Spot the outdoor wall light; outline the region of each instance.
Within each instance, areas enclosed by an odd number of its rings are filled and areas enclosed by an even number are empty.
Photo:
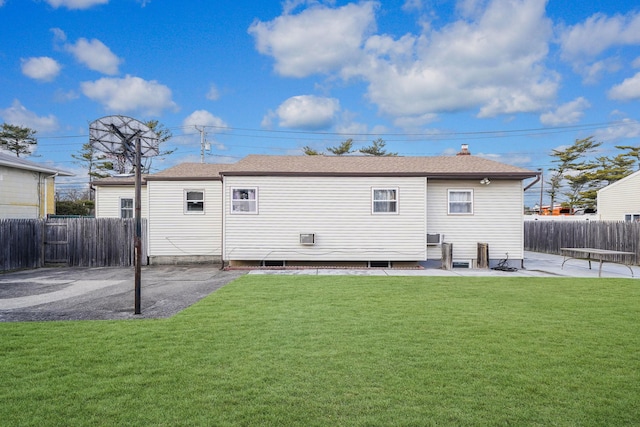
[[[489,178],[487,177],[483,178],[480,182],[480,184],[485,185],[489,185],[491,182]]]

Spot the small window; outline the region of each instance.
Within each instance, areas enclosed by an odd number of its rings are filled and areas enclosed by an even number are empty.
[[[455,215],[468,215],[473,214],[473,190],[448,190],[448,213]]]
[[[134,203],[132,198],[121,198],[120,201],[120,217],[123,218],[133,218],[134,216]]]
[[[204,190],[185,190],[185,213],[204,213]]]
[[[372,190],[373,194],[372,209],[373,213],[397,213],[398,209],[398,188],[383,189],[379,189],[375,188]]]
[[[640,222],[640,213],[635,213],[631,214],[625,214],[625,221],[632,222]]]
[[[232,188],[232,202],[231,207],[232,213],[245,214],[253,214],[257,213],[257,188]]]

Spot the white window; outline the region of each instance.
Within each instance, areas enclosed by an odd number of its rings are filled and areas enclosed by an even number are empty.
[[[459,189],[452,190],[448,190],[448,213],[456,215],[469,215],[473,214],[473,190]]]
[[[640,222],[640,213],[634,213],[630,214],[625,214],[625,221],[634,222]]]
[[[373,188],[372,191],[372,209],[373,213],[397,213],[398,209],[398,188],[385,188],[387,189]]]
[[[120,218],[133,218],[134,216],[134,203],[132,198],[121,198],[120,201]]]
[[[185,190],[185,213],[204,213],[204,190]]]
[[[257,188],[232,188],[231,193],[232,198],[231,209],[232,213],[243,214],[253,214],[257,213],[258,205],[257,206],[258,201]]]

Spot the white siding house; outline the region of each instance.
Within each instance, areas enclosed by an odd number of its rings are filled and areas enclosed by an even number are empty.
[[[453,259],[475,265],[478,243],[488,243],[491,259],[523,260],[523,180],[537,176],[535,172],[469,155],[430,157],[313,156],[255,156],[246,157],[235,164],[184,164],[147,177],[143,195],[143,210],[148,218],[148,251],[151,263],[204,262],[221,262],[236,266],[278,265],[405,266],[441,258],[440,240],[432,241],[434,235],[442,236],[444,242],[453,243]],[[97,181],[97,213],[118,216],[118,202],[133,189],[114,185],[110,178],[103,184]]]
[[[95,190],[95,218],[133,218],[135,213],[135,183],[134,178],[128,177],[120,178],[108,178],[93,182],[93,186]],[[148,219],[148,201],[146,181],[143,180],[141,188],[141,216]]]
[[[231,261],[347,262],[354,261],[401,261],[426,259],[426,194],[425,177],[352,177],[348,179],[331,176],[265,176],[249,177],[227,176],[224,182],[225,195],[224,258]],[[246,190],[254,191],[256,200],[255,209],[244,210],[234,209],[234,192]],[[394,191],[395,207],[376,212],[374,199],[375,191]],[[308,235],[314,242],[301,240],[301,235]]]
[[[640,170],[630,175],[603,188],[598,191],[597,200],[597,212],[600,220],[611,221],[640,221]]]
[[[448,243],[453,243],[453,259],[475,265],[478,243],[488,243],[491,259],[523,260],[524,255],[523,216],[523,179],[536,176],[535,172],[468,155],[441,157],[299,156],[248,156],[236,164],[233,170],[223,171],[224,223],[223,233],[224,241],[223,259],[233,264],[258,263],[264,265],[299,265],[311,262],[322,263],[360,262],[370,265],[386,262],[396,265],[441,258],[441,246],[427,244],[427,235],[438,234]]]
[[[73,174],[0,152],[0,218],[18,218],[33,219],[45,217],[49,214],[55,214],[55,177],[60,176],[73,176]]]
[[[490,256],[493,259],[524,259],[524,234],[523,219],[524,194],[521,180],[502,180],[492,179],[489,184],[481,184],[479,180],[443,180],[429,179],[427,189],[427,203],[428,233],[442,234],[445,242],[453,244],[453,256],[455,261],[473,262],[477,256],[477,243],[488,243]],[[449,203],[450,193],[460,191],[470,192],[472,214],[450,212]],[[439,247],[429,246],[429,259],[439,259],[441,255]]]

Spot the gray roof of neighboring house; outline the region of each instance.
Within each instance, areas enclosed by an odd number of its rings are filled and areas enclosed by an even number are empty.
[[[284,156],[250,155],[233,164],[183,163],[155,174],[144,176],[143,181],[161,180],[165,181],[180,180],[220,180],[222,175],[235,176],[264,176],[268,175],[291,176],[423,176],[431,178],[467,178],[471,179],[487,177],[494,179],[522,179],[534,177],[537,172],[475,156],[468,155],[428,157],[412,157],[390,156],[386,157],[366,156]],[[134,177],[111,177],[94,181],[94,185],[134,185]]]
[[[72,173],[30,161],[17,157],[13,155],[0,152],[0,166],[4,166],[19,169],[38,172],[61,176],[74,176],[74,174]]]

